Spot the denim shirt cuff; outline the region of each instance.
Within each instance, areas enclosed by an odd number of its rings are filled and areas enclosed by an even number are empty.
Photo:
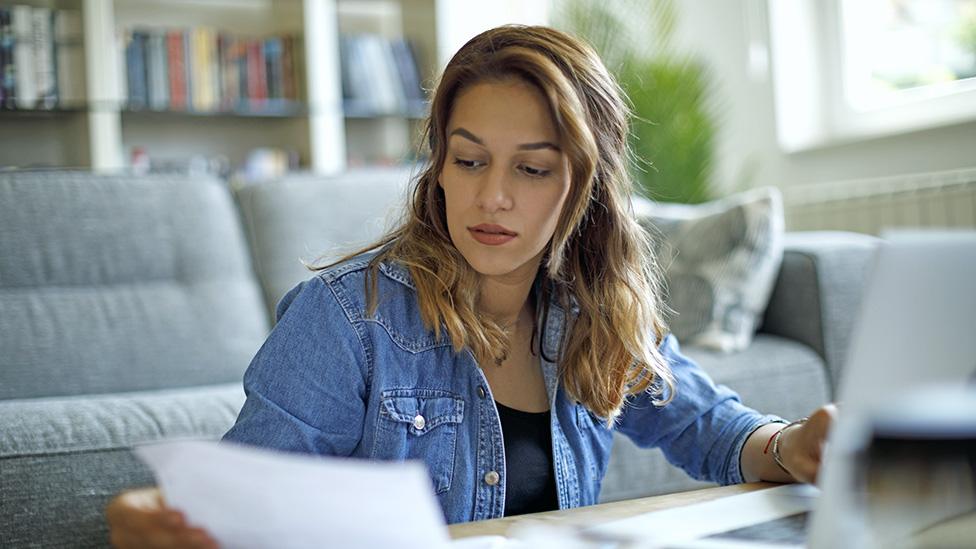
[[[734,451],[732,456],[730,456],[730,463],[725,484],[740,484],[745,482],[742,472],[742,465],[741,460],[743,451],[746,443],[753,433],[760,428],[766,425],[774,423],[781,423],[786,424],[788,421],[776,415],[756,415],[740,432],[733,445]]]

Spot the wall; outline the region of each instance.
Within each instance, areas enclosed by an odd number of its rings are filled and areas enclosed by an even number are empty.
[[[790,154],[781,153],[776,140],[772,83],[768,71],[763,70],[765,56],[761,50],[755,51],[750,69],[750,43],[767,44],[766,0],[679,0],[674,3],[679,10],[677,40],[680,45],[698,52],[712,69],[717,91],[717,102],[722,119],[719,137],[716,181],[724,191],[743,186],[775,185],[786,187],[794,185],[976,167],[976,122],[972,122]]]

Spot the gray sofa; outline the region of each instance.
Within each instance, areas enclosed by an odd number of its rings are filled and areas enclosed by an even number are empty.
[[[298,258],[315,259],[317,252],[340,253],[381,233],[403,196],[406,171],[371,171],[324,180],[307,176],[231,191],[221,182],[207,178],[99,176],[77,172],[0,172],[0,547],[88,547],[108,544],[102,509],[111,497],[124,488],[154,483],[150,473],[130,453],[131,446],[170,437],[217,438],[231,425],[242,402],[241,375],[273,323],[270,310],[288,288],[309,275]],[[848,337],[876,240],[862,235],[839,233],[788,234],[785,259],[761,330],[749,350],[729,356],[686,346],[685,350],[718,380],[738,390],[746,402],[762,410],[791,417],[802,415],[830,399],[841,371]],[[639,450],[622,438],[616,444],[601,498],[606,501],[692,488],[698,485],[664,462],[656,451]]]

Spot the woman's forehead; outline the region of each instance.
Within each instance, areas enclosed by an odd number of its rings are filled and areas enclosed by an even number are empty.
[[[460,140],[487,147],[498,146],[508,146],[525,150],[554,149],[559,150],[559,133],[550,112],[550,107],[544,96],[535,86],[516,79],[478,83],[465,88],[457,95],[448,121],[447,132],[449,140]]]

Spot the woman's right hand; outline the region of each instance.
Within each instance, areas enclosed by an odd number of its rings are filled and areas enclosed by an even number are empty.
[[[117,548],[186,548],[217,549],[217,543],[205,530],[189,526],[181,512],[166,507],[161,494],[158,488],[146,488],[122,492],[111,501],[105,510],[110,530],[110,541]]]

